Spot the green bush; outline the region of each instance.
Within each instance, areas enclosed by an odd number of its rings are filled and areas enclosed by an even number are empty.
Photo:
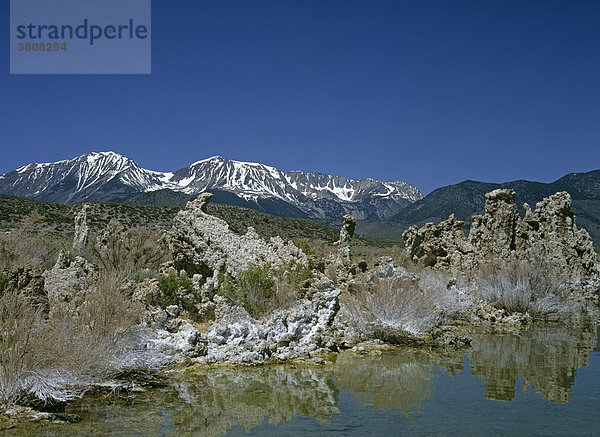
[[[228,276],[224,276],[221,281],[221,290],[222,294],[230,299],[235,304],[241,306],[247,310],[250,315],[257,317],[273,308],[275,295],[275,282],[273,269],[268,265],[262,266],[252,266],[240,274],[234,279]]]
[[[4,291],[8,284],[9,280],[9,279],[8,275],[4,273],[0,273],[0,294]]]
[[[185,275],[179,275],[175,272],[171,272],[167,275],[162,275],[158,277],[159,284],[159,288],[162,293],[162,306],[177,305],[179,301],[178,292],[181,289],[191,292],[193,289],[193,285],[189,278]]]
[[[292,241],[296,247],[302,250],[307,256],[307,257],[316,256],[316,252],[315,251],[311,246],[308,240],[307,239],[297,238],[293,238]]]
[[[233,304],[243,307],[254,317],[258,317],[268,312],[281,308],[286,308],[297,302],[298,298],[302,296],[302,289],[305,282],[313,277],[313,272],[310,266],[305,266],[296,262],[291,262],[276,270],[269,265],[252,266],[234,278],[224,274],[219,277],[220,291],[221,295],[228,298]]]
[[[289,263],[282,271],[287,272],[287,282],[291,285],[297,285],[299,286],[307,280],[311,279],[313,276],[312,264],[310,262],[310,258],[307,266],[294,262]]]

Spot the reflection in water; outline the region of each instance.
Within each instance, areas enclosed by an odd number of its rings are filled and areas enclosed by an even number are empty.
[[[526,331],[518,331],[493,335],[474,333],[470,361],[472,374],[485,380],[485,397],[489,399],[510,401],[514,399],[516,383],[520,376],[524,377],[523,391],[527,391],[530,386],[536,389],[543,398],[558,403],[568,403],[571,399],[571,388],[574,382],[577,369],[586,367],[588,357],[596,345],[597,333],[596,327],[591,324],[582,324],[571,330],[554,326],[535,326]]]
[[[225,434],[229,428],[236,425],[245,427],[248,432],[266,419],[272,424],[291,420],[294,415],[312,417],[320,421],[330,421],[334,413],[338,412],[338,391],[332,380],[332,373],[330,369],[311,367],[275,366],[250,369],[208,369],[189,372],[177,378],[172,395],[178,397],[169,402],[171,423],[175,424],[177,431],[197,435],[217,436]]]
[[[544,398],[554,402],[567,403],[571,398],[571,387],[578,369],[587,365],[587,360],[596,343],[597,330],[589,324],[568,330],[551,327],[531,327],[526,331],[492,334],[474,330],[472,349],[455,350],[404,348],[386,351],[381,355],[360,355],[348,352],[339,354],[334,364],[321,367],[302,365],[283,365],[252,368],[218,368],[192,369],[169,377],[165,386],[142,392],[132,399],[98,396],[89,396],[70,405],[66,412],[82,416],[83,422],[69,425],[27,424],[10,431],[7,435],[41,434],[46,435],[169,435],[222,436],[238,425],[250,431],[265,423],[276,424],[293,420],[296,415],[317,419],[308,426],[319,432],[335,428],[351,408],[359,408],[363,417],[377,417],[377,411],[384,410],[414,417],[426,416],[430,410],[437,417],[448,408],[446,403],[441,411],[435,398],[440,368],[448,372],[451,377],[463,373],[462,365],[465,354],[470,354],[471,375],[485,379],[485,398],[500,400],[513,400],[518,379],[524,377],[524,389],[532,387]],[[479,384],[464,384],[469,372],[457,378],[446,378],[446,383],[454,381],[449,387],[477,403],[478,407],[491,413],[500,407],[498,403],[480,403],[483,395]],[[360,401],[360,406],[340,403],[340,390],[347,390]],[[534,404],[520,404],[520,408],[531,408],[531,414],[536,414]],[[358,428],[359,433],[367,433],[369,428]],[[279,428],[268,428],[275,436]],[[465,416],[465,422],[474,419]]]
[[[338,356],[335,364],[323,367],[281,365],[247,369],[231,368],[217,368],[192,370],[173,378],[172,386],[163,402],[168,406],[169,421],[178,434],[212,436],[224,435],[232,426],[243,426],[248,432],[266,420],[271,424],[290,421],[295,415],[313,418],[320,422],[330,422],[334,414],[338,412],[339,388],[351,390],[361,401],[363,405],[370,401],[375,409],[394,410],[407,415],[422,409],[423,401],[433,396],[433,377],[438,373],[433,364],[444,363],[454,371],[460,371],[464,352],[457,352],[447,355],[420,350],[405,349],[387,352],[380,356],[362,356],[352,353],[343,353]]]
[[[359,357],[353,354],[341,354],[335,364],[336,384],[339,388],[351,390],[360,402],[362,407],[370,403],[375,410],[394,410],[409,416],[414,411],[422,411],[424,401],[433,398],[433,383],[432,378],[438,373],[434,365],[447,361],[448,367],[456,371],[461,369],[463,353],[455,352],[452,357],[436,354],[423,350],[404,349],[391,352],[387,352],[380,356]]]
[[[303,365],[281,365],[253,368],[208,368],[192,370],[172,375],[166,386],[140,393],[132,400],[91,396],[75,401],[66,412],[80,416],[84,419],[81,423],[69,425],[45,425],[44,435],[79,435],[89,433],[96,435],[160,435],[223,436],[232,426],[243,426],[248,432],[266,420],[271,424],[289,421],[296,415],[315,418],[318,422],[328,422],[338,411],[338,390],[333,382],[333,372],[332,368]],[[22,426],[20,435],[34,434],[42,429],[39,424]]]

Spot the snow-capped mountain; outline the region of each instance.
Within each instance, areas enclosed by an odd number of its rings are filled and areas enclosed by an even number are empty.
[[[143,191],[161,189],[166,182],[164,173],[154,172],[142,168],[129,158],[112,152],[105,152],[97,153],[91,152],[69,160],[64,160],[53,163],[32,163],[0,176],[0,193],[31,198],[44,201],[65,204],[89,200],[106,200],[127,197]]]
[[[372,179],[355,180],[326,174],[295,171],[283,171],[261,164],[235,161],[219,157],[205,159],[172,173],[151,171],[143,168],[127,157],[113,152],[90,152],[73,159],[53,163],[29,164],[0,176],[0,193],[59,203],[70,203],[92,200],[101,201],[123,199],[142,193],[166,189],[194,195],[207,190],[229,193],[246,202],[248,206],[263,210],[274,209],[266,212],[289,214],[291,210],[297,211],[292,215],[303,215],[307,217],[334,220],[349,212],[359,219],[385,220],[398,212],[405,206],[423,197],[418,188],[405,182],[385,182]]]

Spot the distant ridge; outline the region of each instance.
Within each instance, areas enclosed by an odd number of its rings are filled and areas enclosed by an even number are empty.
[[[600,243],[600,169],[584,173],[571,173],[551,183],[544,183],[520,180],[496,184],[469,180],[453,185],[438,188],[423,198],[407,206],[389,220],[406,226],[414,224],[422,225],[428,222],[436,223],[445,219],[451,214],[464,221],[469,225],[473,214],[479,214],[484,213],[485,193],[498,188],[509,188],[515,190],[517,204],[522,213],[522,203],[529,203],[532,208],[542,199],[559,191],[567,191],[572,197],[573,209],[579,226],[586,228],[596,243]]]

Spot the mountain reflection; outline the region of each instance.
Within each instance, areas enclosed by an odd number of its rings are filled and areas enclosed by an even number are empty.
[[[571,399],[571,388],[574,382],[577,369],[587,367],[587,359],[596,345],[597,333],[596,327],[591,324],[582,324],[571,328],[552,326],[533,326],[525,331],[489,334],[473,334],[472,350],[470,352],[470,363],[473,376],[483,378],[485,382],[485,397],[489,399],[510,401],[514,399],[515,387],[521,375],[524,379],[522,389],[525,393],[532,386],[542,398],[558,403],[568,403]]]

